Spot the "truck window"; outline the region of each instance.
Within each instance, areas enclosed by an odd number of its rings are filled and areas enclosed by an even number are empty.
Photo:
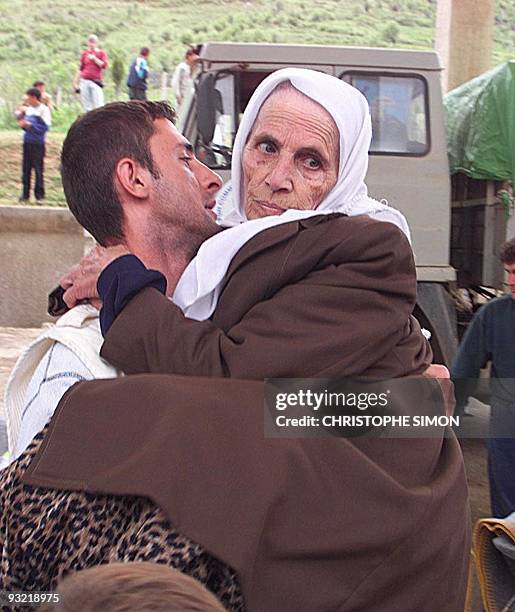
[[[230,169],[233,143],[239,124],[240,119],[251,96],[256,88],[271,72],[265,71],[254,72],[250,71],[232,72],[223,71],[216,74],[214,88],[216,123],[210,143],[203,142],[200,136],[198,136],[196,146],[196,156],[204,163],[214,169]]]
[[[230,168],[233,141],[236,131],[236,123],[234,87],[234,74],[227,72],[223,72],[216,75],[211,99],[214,106],[214,115],[215,123],[210,142],[204,142],[199,133],[196,144],[196,157],[211,168]]]
[[[424,79],[416,76],[378,74],[374,73],[360,73],[352,71],[345,73],[340,77],[363,93],[369,104],[372,122],[372,128],[373,134],[370,153],[375,154],[387,154],[416,156],[425,155],[429,151],[427,97],[427,87]]]

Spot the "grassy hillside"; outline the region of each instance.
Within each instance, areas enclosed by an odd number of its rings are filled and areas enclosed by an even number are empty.
[[[0,142],[0,160],[3,170],[3,178],[0,184],[0,203],[12,203],[18,196],[20,168],[20,134],[12,114],[24,91],[37,79],[43,79],[53,96],[60,87],[63,103],[55,112],[47,162],[47,183],[50,204],[63,201],[57,170],[57,154],[61,138],[56,132],[64,132],[80,111],[80,104],[70,88],[86,36],[93,31],[100,37],[101,46],[108,51],[111,61],[118,55],[126,70],[131,59],[143,44],[151,48],[150,66],[158,81],[162,70],[171,73],[184,54],[187,44],[209,40],[228,41],[320,44],[340,44],[432,49],[437,0],[276,0],[198,0],[194,4],[181,0],[76,0],[75,4],[66,0],[0,0],[0,131]],[[515,55],[515,6],[512,0],[497,0],[494,56],[492,66]],[[126,98],[125,87],[116,95],[111,69],[105,75],[107,101]],[[160,89],[150,90],[150,98],[160,98]]]
[[[171,71],[183,55],[187,43],[209,40],[388,46],[419,48],[431,48],[433,43],[436,0],[302,0],[254,0],[248,1],[210,0],[191,3],[175,0],[112,0],[78,0],[74,3],[64,0],[0,0],[0,94],[9,104],[0,115],[0,126],[15,127],[10,118],[11,106],[16,103],[25,89],[36,79],[45,79],[52,94],[61,86],[65,101],[71,105],[55,117],[56,126],[66,127],[79,108],[71,92],[71,81],[77,66],[77,58],[88,32],[96,32],[112,60],[117,54],[126,66],[142,44],[152,49],[151,68],[156,71]],[[494,64],[515,55],[515,6],[511,0],[497,0]],[[111,70],[106,73],[106,97],[113,100],[115,95]]]

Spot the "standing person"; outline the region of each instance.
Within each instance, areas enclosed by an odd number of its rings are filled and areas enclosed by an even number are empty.
[[[49,108],[41,102],[41,91],[36,88],[29,88],[26,93],[26,106],[24,111],[18,111],[16,115],[20,126],[24,131],[23,145],[22,176],[23,191],[19,201],[28,201],[30,196],[31,171],[35,170],[35,197],[38,202],[44,199],[45,195],[44,184],[44,163],[46,134],[51,124],[51,117]]]
[[[108,57],[106,52],[98,47],[98,39],[96,35],[92,34],[87,38],[87,49],[81,52],[79,68],[75,76],[73,84],[76,91],[80,91],[81,97],[81,102],[86,112],[104,105],[103,84],[102,78],[103,72],[108,66]]]
[[[452,372],[452,376],[456,390],[456,412],[462,413],[468,398],[473,391],[481,368],[490,361],[492,365],[491,374],[491,414],[487,444],[488,450],[488,467],[492,516],[504,517],[515,510],[515,480],[513,475],[515,468],[515,419],[515,404],[513,383],[515,375],[515,237],[501,246],[500,259],[508,276],[509,294],[492,300],[481,308],[472,321],[462,342]]]
[[[130,66],[127,83],[130,100],[146,100],[147,98],[146,92],[147,88],[148,66],[148,59],[150,52],[149,47],[142,47],[138,57],[134,59]]]
[[[199,57],[195,49],[191,48],[186,52],[185,61],[178,64],[172,78],[172,87],[177,103],[177,109],[181,106],[185,96],[192,87],[195,68],[199,60]]]
[[[42,81],[35,81],[31,87],[39,90],[41,94],[40,102],[49,108],[51,112],[53,104],[51,95],[46,92],[45,87],[45,83]],[[27,99],[27,95],[25,93],[16,111],[26,112],[28,107]]]
[[[45,85],[44,81],[38,80],[33,83],[33,87],[38,89],[41,94],[41,103],[48,107],[51,111],[53,106],[52,96],[46,92]]]

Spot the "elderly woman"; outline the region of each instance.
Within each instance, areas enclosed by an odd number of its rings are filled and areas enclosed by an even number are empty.
[[[344,376],[360,374],[395,376],[423,371],[430,363],[430,350],[412,316],[416,291],[415,272],[407,225],[401,213],[369,197],[365,183],[371,127],[367,101],[357,89],[331,76],[309,70],[287,69],[274,73],[262,82],[249,102],[236,139],[233,160],[233,220],[245,221],[207,240],[182,275],[173,294],[173,304],[146,290],[131,300],[119,289],[118,274],[130,274],[125,260],[122,271],[116,259],[102,274],[104,306],[101,317],[105,341],[101,356],[126,373],[158,372],[179,374],[263,378],[273,376]],[[95,254],[95,267],[87,258],[81,272],[67,277],[65,298],[72,306],[105,265],[120,254],[107,249]],[[384,356],[398,351],[403,368],[389,368]],[[170,329],[170,334],[156,338],[155,329]],[[226,307],[229,301],[238,305],[229,316]],[[212,324],[194,325],[190,320],[211,320]]]
[[[405,219],[399,211],[368,196],[364,180],[368,165],[368,150],[371,139],[371,125],[367,100],[354,88],[340,80],[322,73],[309,70],[290,68],[275,72],[262,82],[250,100],[243,117],[235,140],[233,156],[232,182],[223,188],[218,197],[220,224],[230,226],[258,217],[281,214],[286,209],[315,209],[319,212],[338,212],[349,215],[367,214],[377,219],[394,223],[410,238],[409,228]],[[245,188],[242,180],[247,172],[242,162],[251,152],[252,146],[248,136],[255,140],[259,126],[268,125],[265,118],[272,108],[272,118],[279,106],[287,115],[286,123],[279,121],[284,130],[297,129],[297,135],[318,134],[318,121],[325,123],[331,137],[330,150],[337,173],[330,191],[323,196],[315,192],[304,201],[303,194],[297,193],[285,201],[285,205],[266,209],[261,206],[259,211],[250,199],[253,194],[244,195]],[[303,119],[304,107],[307,103],[311,108],[316,122],[311,131]],[[288,97],[301,105],[301,114],[295,118],[288,105]],[[254,182],[260,182],[256,174]]]
[[[264,100],[248,109],[258,117],[235,162],[235,200],[251,220],[208,239],[183,274],[170,301],[153,289],[143,289],[119,313],[120,293],[102,295],[105,305],[110,299],[115,322],[104,315],[104,357],[127,373],[175,373],[188,377],[147,375],[75,384],[60,403],[42,446],[40,437],[8,470],[3,485],[4,586],[23,585],[22,568],[32,576],[34,588],[51,588],[61,570],[117,560],[156,560],[188,568],[192,555],[173,528],[191,538],[195,573],[230,607],[242,606],[238,585],[250,610],[373,609],[460,609],[463,601],[468,541],[463,467],[456,440],[270,440],[263,437],[263,383],[226,378],[369,376],[397,377],[422,373],[430,363],[430,351],[411,315],[416,293],[415,269],[409,241],[396,226],[364,215],[348,216],[344,210],[376,213],[364,186],[370,130],[366,103],[357,90],[326,76],[336,99],[343,85],[349,110],[349,125],[317,102],[320,75],[306,71],[287,71],[270,77],[260,87]],[[24,565],[27,535],[36,554],[35,568]],[[108,288],[118,272],[116,259],[103,273]],[[29,521],[20,516],[20,501],[29,497]],[[57,540],[58,550],[45,551],[44,542]],[[88,506],[96,524],[89,524]]]

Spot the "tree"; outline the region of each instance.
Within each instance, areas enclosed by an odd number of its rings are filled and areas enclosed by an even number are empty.
[[[121,94],[121,87],[125,74],[125,64],[120,52],[113,52],[112,55],[111,72],[113,80],[115,87],[115,95],[116,99],[119,99]]]

